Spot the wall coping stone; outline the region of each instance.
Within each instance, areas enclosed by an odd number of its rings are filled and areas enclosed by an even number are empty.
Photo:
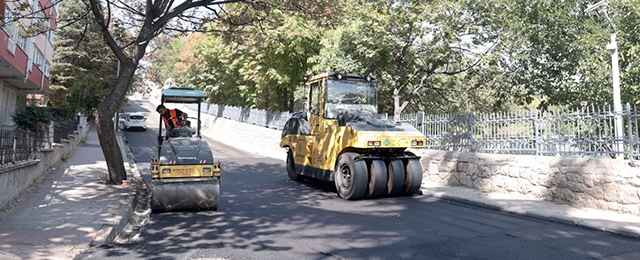
[[[35,165],[41,162],[40,158],[35,160],[32,160],[20,162],[12,164],[4,165],[5,166],[0,166],[0,174],[22,168],[30,166]]]

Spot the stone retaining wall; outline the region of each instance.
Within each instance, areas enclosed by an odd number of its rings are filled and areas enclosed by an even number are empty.
[[[421,161],[425,180],[453,186],[465,186],[488,192],[501,192],[518,194],[578,206],[602,209],[635,214],[640,214],[640,169],[629,166],[627,161],[609,159],[587,158],[571,158],[521,155],[502,155],[426,150],[416,150],[417,154],[422,156]]]
[[[86,135],[88,127],[85,120],[84,126],[79,126],[74,135],[69,135],[67,139],[62,139],[62,144],[53,144],[51,149],[45,149],[34,153],[34,157],[38,159],[9,165],[0,166],[0,210],[7,208],[24,192],[35,182],[53,167],[58,164],[72,154],[81,141]]]

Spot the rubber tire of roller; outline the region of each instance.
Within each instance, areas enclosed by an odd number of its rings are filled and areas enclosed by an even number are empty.
[[[355,200],[363,198],[367,190],[369,178],[366,163],[364,160],[355,161],[354,159],[356,155],[355,153],[345,153],[339,156],[334,175],[334,180],[338,194],[341,198],[349,200]],[[351,177],[344,177],[347,173]]]
[[[296,168],[293,155],[293,153],[290,148],[288,152],[287,151],[287,156],[286,167],[289,178],[294,181],[298,181],[299,182],[304,180],[305,178],[296,171]]]
[[[405,195],[410,196],[414,194],[419,191],[422,183],[422,170],[421,165],[419,161],[415,159],[410,159],[406,161],[405,170],[406,175],[405,178],[403,193]]]
[[[405,168],[402,160],[391,160],[387,165],[387,170],[388,176],[386,196],[396,196],[402,194],[404,186],[405,180]]]
[[[384,161],[378,160],[372,160],[369,169],[369,183],[367,192],[367,196],[371,198],[376,198],[382,196],[386,192],[387,184],[387,169],[385,165]]]

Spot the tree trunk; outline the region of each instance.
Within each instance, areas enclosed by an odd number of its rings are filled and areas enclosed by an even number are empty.
[[[110,182],[117,185],[121,184],[123,179],[126,179],[126,171],[124,167],[124,163],[120,148],[117,142],[115,135],[113,117],[113,113],[109,113],[99,106],[97,120],[97,127],[98,135],[101,147],[107,164]]]
[[[399,91],[395,90],[394,93],[394,121],[398,121],[400,120],[400,116],[404,108],[400,103],[400,95]]]
[[[120,185],[126,177],[126,171],[124,167],[124,162],[121,151],[116,138],[113,118],[115,113],[120,107],[129,87],[137,65],[133,63],[126,63],[122,62],[121,67],[120,74],[117,79],[114,87],[110,93],[98,104],[97,128],[99,141],[107,164],[111,184]]]

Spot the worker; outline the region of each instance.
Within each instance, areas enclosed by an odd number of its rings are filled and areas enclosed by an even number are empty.
[[[167,133],[171,132],[173,128],[185,126],[181,123],[181,119],[185,121],[188,117],[188,114],[183,112],[178,109],[174,109],[168,110],[165,106],[161,104],[161,105],[157,106],[156,110],[162,117],[167,128]],[[187,121],[186,126],[190,126],[190,122]]]

